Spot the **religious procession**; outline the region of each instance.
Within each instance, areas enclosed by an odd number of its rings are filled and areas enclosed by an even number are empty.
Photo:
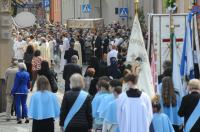
[[[200,44],[199,40],[200,36],[200,0],[117,0],[113,1],[105,0],[94,1],[88,0],[0,0],[0,132],[114,132],[200,132]]]

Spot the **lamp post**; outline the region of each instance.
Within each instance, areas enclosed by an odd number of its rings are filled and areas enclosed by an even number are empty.
[[[169,13],[170,21],[170,27],[169,25],[170,31],[170,59],[172,63],[173,61],[173,42],[174,28],[174,24],[172,15],[173,13],[173,4],[174,4],[172,0],[170,0],[170,8],[171,6],[170,11],[170,15]]]
[[[135,12],[138,16],[139,6],[139,0],[135,0],[134,2],[135,6]]]
[[[74,0],[74,20],[75,18],[76,14],[75,16],[76,10],[75,12],[76,9],[76,5],[75,7],[76,3],[75,1],[77,0]]]

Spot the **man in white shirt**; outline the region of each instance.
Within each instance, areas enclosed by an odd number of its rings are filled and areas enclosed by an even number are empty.
[[[112,45],[112,48],[110,52],[108,52],[107,59],[107,64],[109,67],[110,63],[110,58],[115,57],[116,59],[118,54],[117,47],[114,45]]]
[[[117,33],[116,38],[114,40],[114,44],[117,46],[121,45],[123,42],[124,41],[123,38],[120,37],[119,33]]]

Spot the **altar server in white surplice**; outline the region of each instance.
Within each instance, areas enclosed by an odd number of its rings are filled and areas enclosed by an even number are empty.
[[[82,66],[82,55],[81,46],[79,42],[77,41],[76,40],[74,47],[74,49],[78,51],[79,61],[78,59],[78,64]]]
[[[121,132],[149,132],[149,128],[152,120],[153,114],[152,110],[152,106],[150,98],[147,94],[141,91],[137,87],[138,76],[137,76],[133,74],[127,74],[129,75],[125,76],[125,80],[127,83],[128,88],[129,86],[129,90],[121,94],[118,99],[116,105],[117,103],[117,119],[119,124],[119,128]]]

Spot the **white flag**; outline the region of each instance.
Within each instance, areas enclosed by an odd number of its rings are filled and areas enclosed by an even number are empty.
[[[182,98],[185,94],[186,92],[186,90],[184,90],[181,78],[180,67],[179,63],[178,62],[178,52],[176,42],[176,38],[174,34],[173,35],[173,70],[172,75],[174,87],[175,91],[179,92],[179,94]]]
[[[138,88],[145,92],[151,97],[155,95],[154,87],[153,86],[153,82],[150,65],[146,49],[145,50],[145,46],[141,29],[140,24],[138,19],[138,15],[136,15],[134,21],[132,29],[131,37],[130,38],[128,50],[126,63],[128,64],[132,64],[137,60],[139,59],[141,63],[141,70],[139,74],[138,84]]]

